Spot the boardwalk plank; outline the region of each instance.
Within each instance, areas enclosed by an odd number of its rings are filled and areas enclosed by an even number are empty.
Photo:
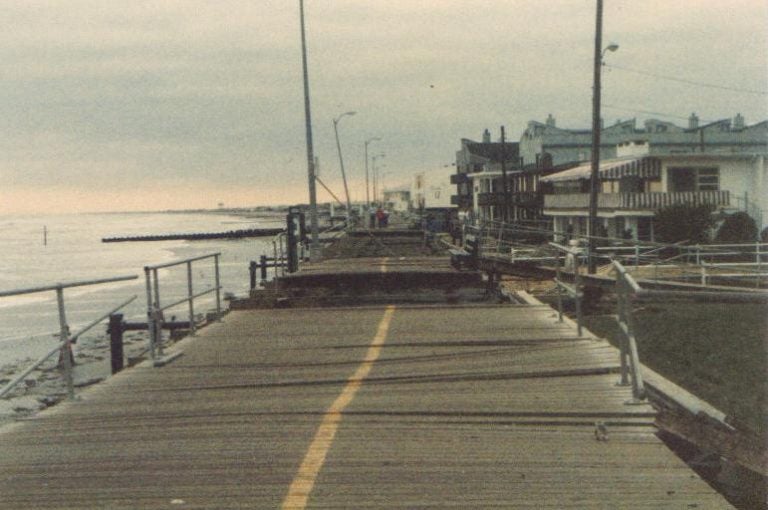
[[[340,417],[339,427],[309,498],[309,508],[688,508],[729,508],[722,498],[695,475],[656,438],[650,406],[625,406],[630,389],[615,386],[618,353],[604,342],[594,338],[578,339],[571,325],[556,322],[550,309],[532,306],[397,308],[379,358]],[[63,404],[0,433],[0,508],[278,508],[321,422],[365,356],[385,310],[370,306],[364,309],[239,311],[178,345],[185,354],[164,368],[136,367],[82,393],[82,401]],[[594,421],[607,422],[609,441],[595,440]]]

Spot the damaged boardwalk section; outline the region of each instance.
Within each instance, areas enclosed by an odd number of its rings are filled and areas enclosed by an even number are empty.
[[[618,386],[619,353],[605,341],[586,335],[580,339],[570,321],[560,322],[552,309],[529,298],[510,304],[466,302],[452,305],[443,299],[430,304],[391,302],[320,308],[289,300],[291,308],[239,310],[173,347],[184,354],[162,369],[140,364],[83,393],[80,401],[65,403],[0,433],[0,508],[216,508],[666,508],[731,508],[721,497],[682,462],[655,436],[655,412],[649,404],[630,405],[631,388]],[[355,263],[381,275],[428,264],[385,257],[341,264],[351,273]],[[463,277],[439,290],[454,292],[468,283]],[[327,273],[339,272],[339,261],[330,261]],[[447,262],[436,257],[440,272]],[[319,278],[322,268],[307,272]]]

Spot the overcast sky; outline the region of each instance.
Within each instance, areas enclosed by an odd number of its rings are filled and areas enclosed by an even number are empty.
[[[155,210],[159,209],[297,203],[308,201],[298,0],[222,0],[82,1],[3,0],[0,15],[0,195],[0,213],[105,210]],[[406,182],[414,172],[437,169],[453,162],[462,138],[479,139],[487,127],[496,139],[503,124],[511,141],[518,140],[528,120],[543,120],[551,112],[561,127],[588,128],[590,122],[595,0],[305,0],[313,126],[321,177],[339,196],[343,193],[331,119],[348,110],[358,112],[338,124],[353,201],[365,198],[363,140],[378,136],[370,152],[385,152],[384,185]],[[605,0],[604,43],[617,42],[621,49],[608,55],[602,84],[605,122],[636,117],[639,123],[652,117],[684,123],[693,111],[705,122],[743,114],[749,124],[767,119],[768,5],[764,0]],[[320,190],[319,201],[331,199]]]

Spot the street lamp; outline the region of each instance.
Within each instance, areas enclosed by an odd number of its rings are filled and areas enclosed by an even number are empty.
[[[357,113],[354,111],[348,111],[333,119],[333,123],[337,147],[340,163],[341,172],[346,196],[346,208],[347,228],[350,228],[351,224],[350,218],[351,212],[351,205],[346,176],[343,161],[338,132],[338,124],[341,119],[346,116],[352,116]]]
[[[365,169],[366,175],[365,173],[366,182],[365,180],[366,186],[366,204],[370,209],[369,181],[368,151],[368,146],[371,142],[375,141],[379,141],[382,139],[378,137],[373,137],[368,139],[364,142],[365,154]]]
[[[603,1],[597,0],[594,57],[592,127],[591,167],[590,178],[589,215],[587,228],[588,242],[587,256],[588,260],[588,273],[593,275],[596,271],[595,240],[597,233],[598,192],[600,184],[599,177],[600,143],[601,128],[600,124],[601,76],[602,59],[606,51],[615,52],[620,47],[613,42],[605,48],[602,47],[602,23]]]
[[[378,177],[377,175],[376,160],[385,157],[385,153],[382,153],[372,156],[372,162],[373,184],[373,199],[376,203],[378,194],[377,185]]]

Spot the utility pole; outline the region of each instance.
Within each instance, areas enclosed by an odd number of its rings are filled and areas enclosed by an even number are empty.
[[[310,252],[310,260],[314,262],[320,259],[321,255],[321,250],[319,236],[315,174],[311,119],[307,57],[304,15],[304,0],[299,0],[302,53],[303,76],[305,111],[306,133],[307,161],[308,165],[309,207],[311,237]]]
[[[593,95],[591,164],[589,206],[589,215],[587,228],[588,242],[588,274],[596,273],[595,241],[594,237],[597,233],[597,220],[599,180],[600,140],[601,131],[600,120],[601,82],[602,50],[602,23],[603,1],[597,0],[594,57]]]
[[[365,167],[366,189],[366,204],[370,209],[371,203],[369,191],[370,186],[369,171],[368,145],[374,141],[379,141],[382,139],[378,137],[375,137],[368,139],[364,142],[365,163]]]
[[[503,197],[503,204],[502,219],[505,224],[509,218],[510,202],[510,198],[506,165],[505,128],[501,125],[501,169],[502,175]]]
[[[371,140],[366,140],[364,143],[365,168],[365,175],[366,197],[366,205],[369,209],[371,204],[370,201],[370,195],[369,191],[370,181],[369,176],[368,145]]]

